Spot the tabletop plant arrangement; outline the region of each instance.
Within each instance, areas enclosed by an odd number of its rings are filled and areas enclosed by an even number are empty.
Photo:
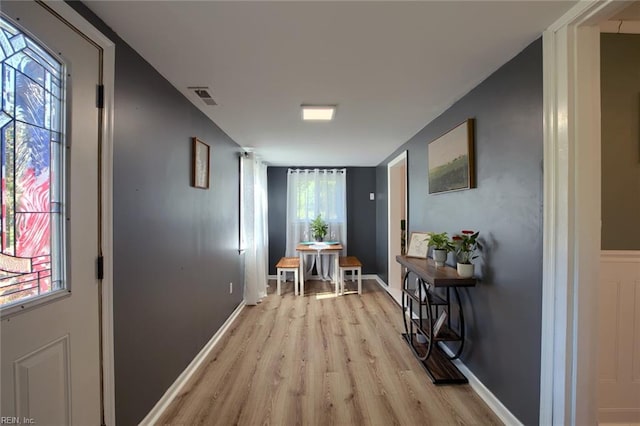
[[[455,248],[457,263],[457,270],[460,277],[468,278],[474,276],[474,265],[471,261],[479,256],[475,253],[477,249],[482,251],[482,247],[478,240],[479,232],[475,232],[471,230],[462,230],[461,233],[452,237]]]
[[[430,238],[429,239],[428,246],[433,247],[433,258],[437,266],[443,266],[447,258],[448,253],[454,250],[454,246],[451,240],[448,236],[446,232],[438,233],[433,232],[429,233]]]
[[[328,225],[321,217],[319,214],[310,224],[311,234],[315,241],[322,242],[327,233],[328,229]]]

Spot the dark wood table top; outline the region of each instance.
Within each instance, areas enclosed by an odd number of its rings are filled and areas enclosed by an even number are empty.
[[[459,277],[455,268],[448,266],[436,266],[434,260],[430,258],[426,259],[403,256],[396,256],[396,261],[421,278],[435,287],[444,287],[453,286],[468,287],[475,286],[477,281],[475,278],[463,278]]]

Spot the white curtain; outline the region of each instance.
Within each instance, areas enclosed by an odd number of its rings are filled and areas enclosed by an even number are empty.
[[[267,295],[268,275],[268,236],[267,195],[267,166],[252,153],[248,153],[241,159],[242,167],[242,202],[243,208],[241,216],[242,225],[241,238],[241,244],[244,249],[245,266],[244,302],[248,305],[254,305],[260,302]]]
[[[347,252],[346,179],[346,169],[315,169],[311,170],[289,169],[287,180],[287,217],[286,240],[286,256],[297,256],[296,247],[299,242],[312,240],[312,234],[309,228],[310,222],[320,215],[328,225],[328,231],[324,241],[337,241],[343,245],[343,254]],[[322,255],[317,254],[304,256],[306,274],[310,274],[315,264],[318,273],[324,280],[332,278],[334,273],[330,255]]]

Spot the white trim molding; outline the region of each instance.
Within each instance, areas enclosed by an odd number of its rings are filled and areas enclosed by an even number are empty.
[[[115,382],[113,312],[113,144],[114,122],[115,54],[116,44],[102,33],[64,1],[48,1],[45,5],[52,10],[99,46],[102,50],[102,83],[104,87],[104,106],[102,112],[102,175],[100,176],[102,184],[102,226],[101,233],[104,277],[102,281],[102,359],[104,424],[110,426],[116,424],[115,417]]]
[[[453,360],[454,364],[468,380],[471,387],[489,407],[500,419],[505,425],[512,426],[522,426],[522,422],[506,408],[498,398],[486,387],[460,359]],[[440,344],[439,347],[450,356],[454,356],[454,354],[445,344]]]
[[[599,327],[598,378],[598,421],[605,423],[623,423],[627,424],[640,422],[640,401],[638,397],[640,390],[640,371],[636,366],[640,365],[640,348],[638,344],[640,337],[640,250],[614,250],[604,251],[600,255],[601,269],[599,288],[600,312]]]
[[[597,312],[597,290],[599,273],[601,196],[600,191],[600,150],[599,23],[624,5],[622,1],[580,1],[543,33],[544,131],[544,204],[541,362],[540,405],[540,424],[557,425],[595,424],[597,420],[596,370]]]
[[[452,361],[468,380],[471,387],[500,419],[506,425],[520,426],[522,424],[504,405],[472,372],[459,358]],[[362,279],[374,279],[382,289],[383,288],[393,299],[393,295],[389,291],[389,286],[377,275],[365,275]],[[449,348],[444,345],[440,345],[440,348],[444,350],[449,356],[453,356],[453,352]]]
[[[520,426],[522,424],[502,403],[473,373],[460,359],[453,360],[453,362],[468,380],[471,387],[500,419],[506,425]],[[362,279],[375,279],[379,286],[388,292],[390,296],[394,297],[389,291],[388,285],[377,275],[365,275]],[[454,355],[450,349],[444,345],[439,346],[450,356]]]
[[[363,275],[363,279],[367,279],[374,280],[378,283],[379,286],[386,290],[388,290],[388,284],[383,280],[376,274],[366,274],[368,275]]]
[[[613,263],[640,263],[640,250],[602,250],[600,258],[602,262]]]
[[[241,302],[209,341],[177,378],[147,415],[138,425],[152,425],[156,424],[161,416],[185,385],[206,359],[210,353],[229,330],[245,306],[244,302]]]

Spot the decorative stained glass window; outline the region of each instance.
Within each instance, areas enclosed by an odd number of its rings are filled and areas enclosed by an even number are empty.
[[[64,154],[62,129],[64,66],[34,40],[0,16],[0,91],[2,95],[0,115],[1,194],[0,223],[0,307],[12,306],[65,288],[64,277],[64,210],[63,206]]]

